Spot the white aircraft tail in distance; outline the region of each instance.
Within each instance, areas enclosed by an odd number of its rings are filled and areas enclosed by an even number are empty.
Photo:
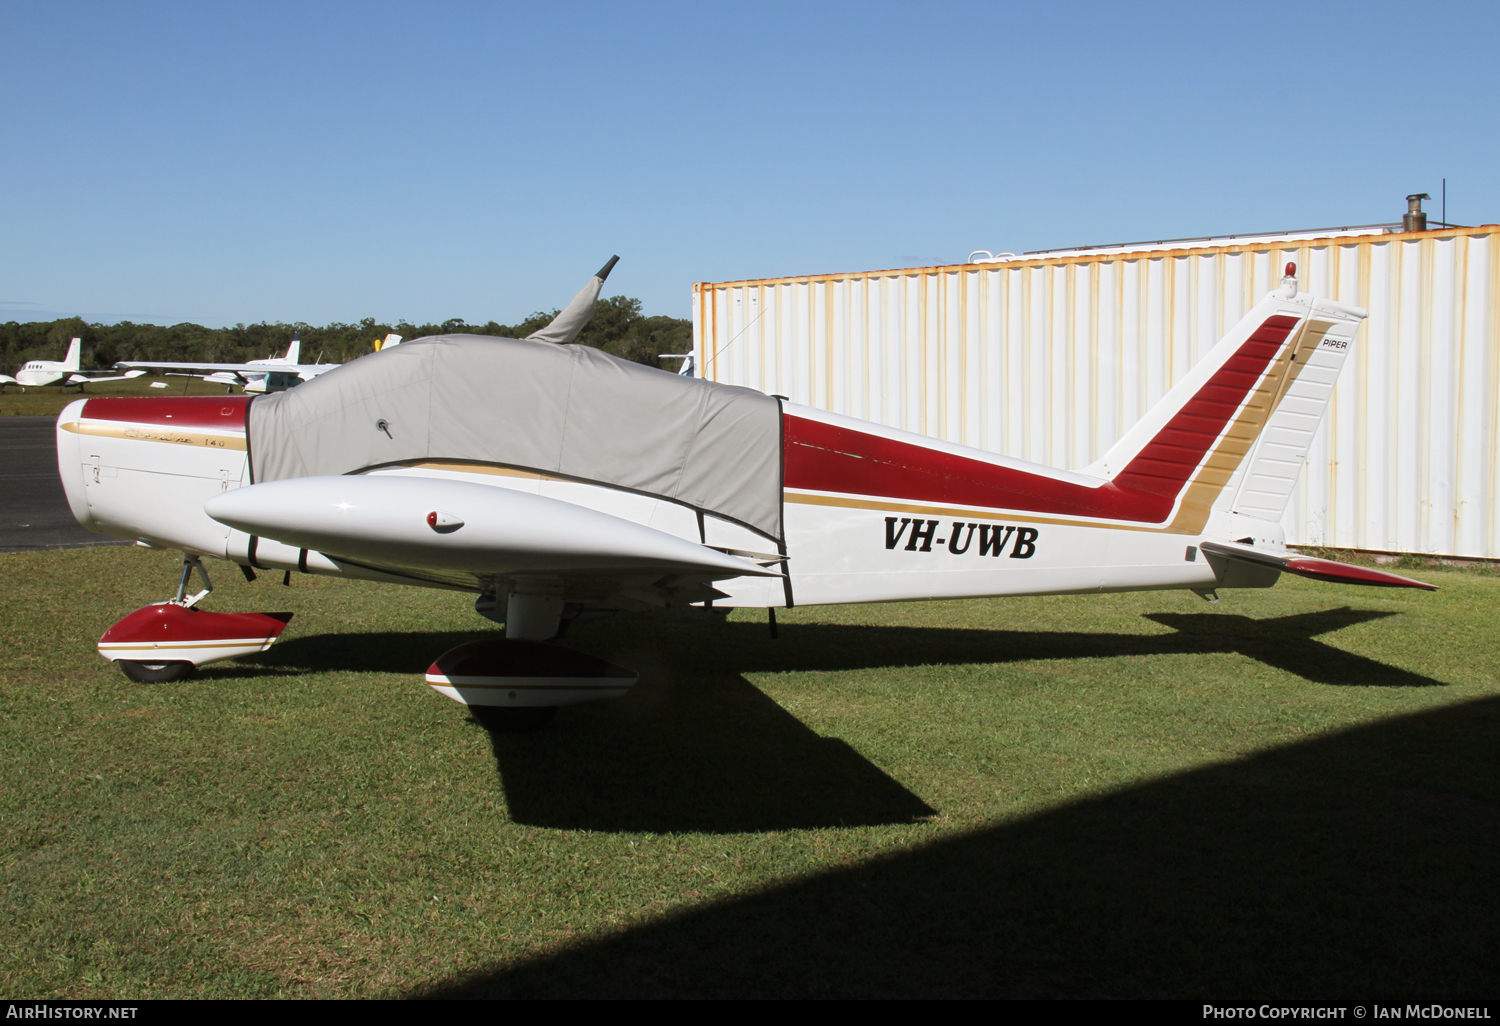
[[[694,355],[690,352],[685,354],[670,353],[658,354],[658,359],[679,359],[683,360],[676,373],[685,377],[693,377],[695,373]]]
[[[1280,287],[1264,298],[1096,464],[1078,471],[1053,468],[786,402],[777,397],[633,364],[571,341],[601,271],[549,329],[525,340],[453,335],[418,339],[361,359],[287,394],[215,399],[95,399],[72,404],[58,421],[59,466],[74,515],[91,530],[183,551],[190,568],[206,556],[258,568],[468,591],[481,614],[505,623],[505,636],[455,650],[435,661],[427,680],[451,699],[506,710],[541,709],[622,692],[629,671],[585,665],[547,642],[581,612],[696,604],[775,608],[833,603],[1183,589],[1214,599],[1220,589],[1268,587],[1284,572],[1336,583],[1431,589],[1424,582],[1288,550],[1279,520],[1365,311],[1298,292],[1292,267]],[[200,617],[190,638],[262,644],[266,633],[235,634]],[[186,630],[178,616],[159,629]]]

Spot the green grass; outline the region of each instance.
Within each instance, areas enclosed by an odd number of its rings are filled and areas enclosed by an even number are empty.
[[[285,639],[260,657],[214,666],[182,684],[134,685],[96,656],[92,643],[118,616],[171,591],[173,555],[131,548],[0,555],[0,866],[0,989],[16,998],[449,995],[735,995],[1454,996],[1493,993],[1500,911],[1493,861],[1500,834],[1500,660],[1494,645],[1500,580],[1483,574],[1419,570],[1441,593],[1342,588],[1289,579],[1269,591],[1228,593],[1216,607],[1180,593],[815,608],[782,612],[780,640],[768,639],[763,612],[737,611],[726,622],[697,611],[625,616],[573,629],[565,641],[643,672],[629,698],[566,709],[542,732],[493,736],[420,681],[432,657],[487,628],[462,595],[306,578],[247,582],[220,570],[209,609],[295,611]]]

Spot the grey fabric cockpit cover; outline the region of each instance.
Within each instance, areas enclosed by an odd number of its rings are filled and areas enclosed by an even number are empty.
[[[427,461],[479,462],[554,474],[665,498],[743,524],[775,540],[782,541],[780,409],[777,400],[754,390],[688,378],[626,361],[589,347],[474,335],[444,335],[424,338],[359,358],[297,387],[253,400],[248,411],[248,436],[254,482],[358,472],[376,466]]]

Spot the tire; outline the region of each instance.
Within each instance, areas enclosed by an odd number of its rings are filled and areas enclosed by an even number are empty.
[[[540,729],[549,723],[556,715],[559,707],[520,707],[470,706],[469,710],[474,719],[491,732],[522,732]]]
[[[153,662],[126,660],[116,660],[119,667],[130,680],[140,683],[161,683],[181,680],[190,675],[194,668],[192,663],[183,661]]]

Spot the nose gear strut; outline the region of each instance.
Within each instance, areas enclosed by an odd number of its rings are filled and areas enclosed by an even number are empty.
[[[291,618],[292,613],[210,613],[193,608],[214,589],[200,556],[185,552],[178,588],[174,599],[142,607],[111,626],[97,644],[102,657],[117,663],[128,678],[139,683],[159,683],[179,680],[189,675],[199,665],[264,651],[275,641]],[[205,587],[191,596],[187,595],[195,571]]]
[[[206,569],[203,564],[200,557],[194,554],[184,553],[181,578],[176,595],[172,602],[188,609],[210,594],[213,588]],[[189,598],[185,598],[194,570],[200,575],[204,589]]]

